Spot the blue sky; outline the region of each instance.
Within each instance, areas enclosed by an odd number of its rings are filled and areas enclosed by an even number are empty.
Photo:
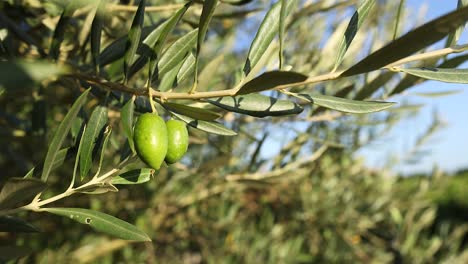
[[[373,167],[380,167],[385,165],[390,155],[402,157],[410,150],[418,135],[424,132],[431,123],[433,111],[437,109],[443,121],[447,122],[447,127],[435,134],[425,145],[425,149],[431,152],[414,165],[399,164],[394,169],[402,173],[423,172],[429,172],[436,165],[445,171],[453,171],[463,168],[468,168],[468,117],[468,90],[466,85],[444,83],[428,81],[409,90],[408,94],[419,92],[434,92],[452,90],[460,90],[461,92],[451,96],[436,98],[426,98],[415,96],[407,96],[395,98],[398,103],[406,100],[417,104],[422,103],[426,105],[421,113],[416,117],[400,123],[385,140],[359,153],[367,160],[367,164]],[[408,0],[406,4],[414,18],[423,5],[426,9],[425,22],[451,11],[456,8],[457,0],[434,0],[430,1]],[[468,35],[466,29],[460,39],[459,44],[468,42]],[[468,68],[467,62],[460,68]],[[435,46],[440,47],[444,43],[440,43]]]

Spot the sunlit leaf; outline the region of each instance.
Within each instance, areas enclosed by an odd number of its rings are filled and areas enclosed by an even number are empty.
[[[338,53],[336,58],[334,67],[333,71],[337,69],[341,63],[348,49],[361,26],[367,17],[370,11],[374,5],[376,1],[374,0],[365,0],[360,3],[360,5],[353,15],[348,25],[344,35],[342,39],[338,48]]]
[[[312,103],[319,106],[335,110],[348,113],[363,114],[376,112],[384,110],[394,105],[396,103],[390,102],[368,101],[360,101],[347,99],[331,96],[322,95],[316,94],[299,94],[298,98],[299,97]]]
[[[196,62],[195,56],[191,53],[190,53],[187,58],[182,65],[177,75],[177,82],[180,83],[186,79],[194,72],[195,66],[195,60]]]
[[[452,90],[448,91],[437,92],[419,93],[414,93],[414,95],[423,97],[434,98],[439,97],[448,96],[460,93],[463,91],[461,90]]]
[[[398,60],[406,57],[440,40],[464,23],[468,20],[468,6],[466,6],[429,22],[411,31],[371,54],[341,74],[341,76],[350,76],[379,69]]]
[[[83,135],[83,141],[81,145],[80,156],[80,175],[82,180],[87,176],[92,165],[93,157],[93,150],[94,150],[99,137],[101,135],[108,120],[108,112],[107,107],[103,106],[97,106],[93,111],[89,120],[87,124],[87,128]]]
[[[169,110],[173,112],[193,118],[199,120],[212,121],[216,119],[221,117],[221,114],[208,110],[201,108],[194,107],[181,104],[173,103],[166,103],[162,104],[162,106]]]
[[[143,232],[139,230],[134,226],[124,221],[109,215],[99,212],[91,210],[78,208],[44,208],[43,211],[62,216],[69,218],[82,224],[88,225],[97,231],[101,232],[123,239],[127,240],[142,241],[151,241],[151,239]]]
[[[271,43],[275,36],[278,31],[279,19],[281,11],[281,1],[276,2],[267,13],[264,18],[249,49],[248,56],[243,69],[245,75],[247,75],[251,70],[256,65]],[[290,13],[293,7],[297,0],[291,0],[287,2],[285,14],[286,15]]]
[[[288,71],[269,71],[271,72],[266,72],[244,84],[237,93],[240,95],[253,93],[273,89],[279,86],[284,85],[303,82],[308,78],[307,76],[299,73]]]
[[[119,175],[112,178],[111,183],[117,185],[139,184],[147,182],[153,178],[155,171],[154,169],[146,168],[141,168],[143,169],[138,169],[129,171]]]
[[[46,182],[49,175],[52,169],[56,159],[59,151],[67,135],[76,116],[84,103],[86,102],[88,93],[92,89],[89,89],[84,92],[80,96],[75,102],[66,115],[55,132],[54,136],[49,144],[49,148],[45,159],[42,173],[41,178],[42,181]]]
[[[175,116],[185,122],[190,126],[208,133],[216,134],[226,136],[233,136],[237,135],[237,133],[225,127],[221,124],[216,122],[200,120],[197,120],[190,117],[174,113],[171,113]]]
[[[174,42],[164,53],[158,63],[158,76],[161,76],[166,73],[180,63],[187,54],[194,46],[196,42],[198,31],[198,29],[194,29]]]
[[[468,69],[459,69],[431,68],[424,67],[420,68],[411,68],[403,69],[405,68],[399,69],[406,73],[426,79],[439,81],[443,82],[454,83],[460,83],[464,84],[468,83]]]
[[[298,114],[302,112],[303,108],[297,104],[293,102],[286,100],[282,100],[267,96],[258,94],[251,94],[247,95],[244,95],[232,97],[224,97],[216,99],[210,99],[207,101],[226,110],[257,117],[276,116],[280,116]]]

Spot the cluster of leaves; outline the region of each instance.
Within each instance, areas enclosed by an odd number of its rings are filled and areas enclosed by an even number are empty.
[[[340,23],[326,19],[329,13],[343,14],[353,1],[318,2],[278,1],[269,7],[265,1],[195,1],[159,6],[163,12],[150,12],[152,1],[139,1],[137,6],[114,5],[105,1],[52,1],[45,4],[31,0],[3,2],[0,14],[0,92],[2,125],[7,139],[17,139],[6,150],[12,157],[0,156],[2,167],[14,160],[20,169],[9,168],[12,176],[25,175],[1,180],[0,207],[0,231],[37,231],[37,227],[10,215],[28,210],[60,215],[122,239],[146,241],[152,238],[157,250],[168,244],[168,260],[180,249],[196,252],[209,262],[230,253],[233,262],[258,260],[278,262],[316,261],[385,260],[402,256],[415,261],[419,255],[429,259],[458,255],[459,247],[418,233],[432,223],[434,213],[430,206],[417,199],[410,205],[392,195],[391,189],[381,190],[388,181],[351,164],[352,153],[387,132],[411,106],[401,106],[375,116],[345,116],[337,126],[313,121],[330,120],[349,113],[362,114],[389,109],[394,103],[381,101],[400,94],[424,79],[467,83],[467,70],[455,68],[468,58],[466,54],[447,59],[446,54],[466,51],[466,46],[452,46],[458,40],[460,28],[468,18],[468,8],[462,0],[457,10],[427,23],[384,45],[372,44],[370,56],[364,53],[365,32],[381,27],[385,32],[393,30],[375,15],[394,6],[373,0],[361,1],[350,20]],[[159,114],[178,118],[194,128],[191,133],[194,146],[177,171],[163,169],[152,182],[153,172],[136,159],[132,137],[134,116],[151,110],[152,100],[156,101]],[[275,136],[273,131],[282,135],[289,130],[295,137],[270,161],[259,153]],[[144,210],[136,214],[139,228],[97,210],[102,208],[117,215],[122,213],[116,204],[129,210],[133,207]],[[151,201],[143,207],[124,198],[129,184],[146,183],[146,193],[151,199],[137,195],[136,201]],[[80,193],[91,194],[108,193],[110,198],[92,199],[91,209],[74,208],[88,206],[82,202],[66,203],[61,199]],[[243,28],[248,28],[257,22],[251,45],[233,44]],[[447,49],[409,56],[448,36]],[[95,240],[111,251],[129,244],[118,240],[113,248],[108,241]],[[417,215],[409,223],[397,220],[407,212]],[[53,202],[62,202],[64,207],[44,207]],[[83,257],[83,247],[70,255]],[[76,236],[72,229],[60,239]],[[343,247],[349,250],[339,255],[332,254]],[[307,121],[305,133],[297,124]],[[405,63],[416,63],[409,68],[399,67]],[[221,202],[209,197],[222,194]],[[391,243],[399,238],[402,248]],[[363,182],[368,184],[365,190],[358,189]],[[216,239],[209,240],[211,232],[216,232]],[[414,257],[412,251],[417,247],[422,247]],[[429,215],[419,222],[418,214]],[[116,185],[127,185],[118,192]],[[418,225],[416,234],[409,228]],[[1,252],[13,252],[9,246]],[[42,164],[31,169],[30,163]],[[273,194],[278,189],[286,195]],[[388,236],[381,230],[392,230]],[[379,43],[375,35],[371,43]],[[250,15],[262,21],[250,20]],[[337,29],[329,36],[330,28]],[[267,245],[271,251],[262,251]]]

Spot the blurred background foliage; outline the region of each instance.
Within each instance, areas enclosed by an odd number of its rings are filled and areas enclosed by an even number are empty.
[[[411,117],[418,109],[409,103],[391,111],[363,116],[343,115],[319,108],[306,106],[306,111],[298,116],[260,119],[231,113],[223,113],[222,120],[226,126],[238,132],[236,138],[210,135],[194,129],[190,129],[191,143],[188,154],[181,163],[162,169],[149,184],[122,187],[119,192],[100,195],[80,195],[57,202],[55,206],[88,208],[102,211],[135,224],[152,238],[152,243],[134,243],[104,236],[68,219],[37,213],[22,214],[23,218],[40,228],[41,232],[32,234],[0,233],[0,244],[4,246],[15,244],[32,250],[26,256],[13,263],[187,263],[468,263],[468,199],[468,173],[464,170],[450,177],[434,167],[433,174],[399,178],[389,171],[368,169],[355,154],[359,149],[381,138],[400,120]],[[27,173],[31,167],[42,162],[47,150],[47,140],[82,89],[80,83],[69,79],[59,79],[34,88],[0,92],[0,185],[9,177],[19,177]],[[224,4],[217,8],[200,60],[199,90],[227,89],[236,83],[246,51],[271,1],[252,1],[247,5],[235,6]],[[356,1],[300,1],[307,7],[296,11],[289,22],[289,29],[285,47],[285,59],[288,66],[298,72],[317,74],[329,71],[333,64],[334,53]],[[9,0],[0,2],[1,58],[44,58],[57,21],[67,1]],[[356,36],[343,64],[348,66],[372,50],[391,40],[398,1],[378,1],[375,9]],[[329,94],[354,98],[367,87],[369,94],[362,93],[357,97],[377,99],[387,98],[403,79],[393,72],[385,74],[375,73],[318,84],[313,89]],[[88,10],[78,9],[67,24],[59,59],[88,72],[91,68]],[[126,8],[136,1],[113,1],[115,10],[109,10],[104,26],[102,44],[104,48],[128,31],[135,10]],[[109,106],[109,122],[113,132],[105,162],[106,169],[118,163],[125,141],[120,125],[120,103]],[[51,186],[47,193],[56,193],[68,186],[75,154],[71,150],[70,159],[50,177]],[[202,6],[195,4],[170,36],[169,44],[197,25]],[[122,60],[117,60],[104,68],[102,74],[112,81],[122,79]],[[156,25],[171,15],[175,9],[147,13],[145,20],[148,26]],[[276,55],[278,44],[269,47],[270,56],[263,56],[263,70],[277,67]],[[89,101],[80,114],[81,120],[87,120],[93,107],[98,104],[102,95],[95,91],[95,99]],[[146,77],[144,70],[129,82],[134,86],[143,86]],[[147,1],[148,6],[181,4],[185,1]],[[433,124],[422,138],[434,132],[441,124],[435,115]],[[69,138],[69,145],[74,145],[79,129],[79,123]],[[176,88],[182,90],[191,86],[188,80]],[[407,20],[399,24],[410,27],[413,21]],[[406,89],[421,80],[414,78]],[[416,159],[420,152],[408,153]]]

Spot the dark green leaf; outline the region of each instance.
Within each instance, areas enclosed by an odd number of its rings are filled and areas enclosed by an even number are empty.
[[[29,223],[21,219],[15,217],[9,216],[0,216],[0,232],[4,232],[21,233],[19,232],[27,233],[40,232],[36,227]]]
[[[177,75],[181,68],[185,60],[181,60],[175,67],[170,70],[165,74],[163,76],[160,81],[158,89],[163,92],[171,89],[176,86],[177,86]]]
[[[61,43],[63,42],[65,31],[66,26],[69,24],[69,20],[70,20],[74,12],[78,7],[76,3],[73,1],[69,3],[68,3],[61,15],[56,26],[53,34],[52,39],[51,45],[49,51],[49,55],[55,60],[57,60],[59,56]]]
[[[33,253],[33,251],[31,248],[23,246],[0,246],[0,261],[8,261],[13,260],[27,256]]]
[[[468,5],[429,22],[413,30],[371,54],[341,74],[341,76],[350,76],[379,69],[398,60],[406,57],[440,40],[464,23],[468,20]]]
[[[199,29],[194,29],[174,42],[164,53],[159,61],[158,66],[158,76],[161,76],[166,73],[180,63],[187,54],[192,49],[196,42],[196,37]]]
[[[423,67],[421,68],[410,68],[406,69],[402,68],[400,70],[409,74],[420,77],[426,79],[439,81],[444,82],[453,83],[457,83],[468,84],[468,69],[455,69],[435,68],[431,68]]]
[[[308,78],[307,76],[299,73],[288,71],[269,71],[271,72],[266,72],[244,84],[237,93],[239,95],[248,94],[273,89],[278,86],[290,84],[303,82]]]
[[[104,48],[103,52],[99,55],[100,66],[104,66],[108,64],[123,58],[125,55],[127,39],[128,39],[128,34],[126,35],[121,37],[116,40]],[[150,33],[154,31],[154,26],[147,26],[149,27],[144,27],[142,30],[142,38],[147,38]],[[137,53],[139,53],[141,48],[141,44],[140,47]],[[138,57],[138,54],[136,54],[136,57]]]
[[[353,15],[348,25],[344,35],[342,39],[338,48],[338,54],[336,58],[334,67],[333,71],[337,69],[343,60],[344,56],[346,53],[350,45],[365,19],[366,19],[370,11],[375,4],[375,0],[364,0],[356,11]]]
[[[47,186],[44,182],[38,179],[30,178],[18,178],[14,177],[7,180],[4,186],[0,192],[0,209],[7,209],[19,207],[24,205],[32,200],[36,195],[44,190]]]
[[[150,59],[152,59],[154,66],[159,65],[156,63],[166,38],[170,31],[174,28],[177,23],[182,17],[190,6],[191,2],[188,2],[184,7],[179,10],[167,20],[165,21],[156,28],[144,39],[136,57],[137,58],[135,62],[132,66],[130,70],[129,76],[132,76],[142,68],[143,68]],[[150,67],[150,71],[153,75],[154,69]]]
[[[99,212],[86,209],[78,208],[44,208],[43,210],[50,213],[66,217],[78,222],[82,224],[88,225],[92,228],[96,230],[125,240],[144,241],[152,241],[146,234],[139,230],[134,226],[124,221],[109,215]]]
[[[222,116],[218,113],[208,110],[201,108],[193,107],[185,105],[174,103],[165,103],[161,105],[167,109],[167,110],[183,115],[190,117],[197,120],[212,121]]]
[[[141,0],[139,4],[131,26],[128,36],[125,49],[124,70],[125,78],[128,79],[129,75],[129,70],[135,59],[135,54],[140,43],[141,39],[141,33],[143,25],[144,18],[145,12],[145,8],[146,0]]]
[[[396,104],[392,102],[366,101],[360,101],[347,99],[331,96],[322,95],[316,94],[312,95],[306,94],[298,94],[300,98],[319,106],[335,110],[348,113],[363,114],[376,112],[384,110]]]
[[[88,89],[77,99],[64,118],[56,130],[54,135],[49,145],[49,148],[45,159],[42,173],[41,178],[42,181],[46,182],[48,177],[57,158],[58,153],[67,135],[76,116],[84,103],[86,102],[88,93],[92,89]]]
[[[155,172],[155,170],[148,168],[141,168],[143,169],[138,169],[129,171],[117,176],[112,178],[111,183],[117,185],[139,184],[147,182],[152,179]]]
[[[246,76],[251,70],[258,62],[267,49],[270,44],[274,38],[277,32],[279,23],[279,19],[281,11],[281,1],[274,4],[265,16],[255,37],[251,45],[248,53],[248,57],[244,66],[243,72]],[[291,0],[287,2],[285,14],[286,15],[290,13],[293,7],[297,0]]]
[[[200,120],[196,120],[190,117],[174,113],[171,113],[175,116],[185,122],[190,126],[203,131],[210,133],[226,136],[233,136],[237,135],[237,133],[231,130],[216,122]]]
[[[107,107],[103,106],[97,106],[93,111],[89,120],[87,124],[87,128],[83,136],[83,141],[81,147],[80,154],[80,175],[82,180],[87,176],[92,165],[93,157],[93,151],[95,148],[98,139],[104,130],[104,126],[105,127],[108,120],[108,111]]]
[[[91,48],[91,53],[94,65],[96,72],[99,72],[100,59],[101,39],[101,31],[102,31],[104,15],[105,7],[106,0],[99,0],[99,2],[96,13],[91,26],[90,40]]]
[[[134,110],[135,106],[134,102],[135,100],[135,96],[131,96],[133,97],[122,107],[121,112],[121,121],[123,128],[125,134],[129,143],[129,145],[133,153],[135,153],[135,151],[133,139],[133,130]]]
[[[32,86],[35,82],[39,82],[46,79],[52,78],[59,75],[68,73],[70,71],[69,67],[45,61],[26,61],[22,60],[13,62],[11,61],[0,61],[0,87],[8,89],[15,89],[15,90],[30,86]]]
[[[65,161],[66,160],[72,157],[73,153],[73,149],[71,148],[65,148],[58,151],[53,164],[51,170],[54,170],[62,165]],[[25,178],[38,177],[42,174],[42,170],[43,166],[42,164],[39,168],[34,167],[23,177]]]
[[[97,172],[96,174],[98,175],[102,167],[103,161],[109,140],[112,130],[110,126],[107,126],[104,132],[104,140],[101,142],[103,142],[100,147],[100,149],[101,149],[99,162]]]
[[[192,74],[195,68],[195,60],[196,62],[195,56],[191,53],[190,53],[187,58],[182,65],[177,75],[177,82],[180,83],[183,81]]]
[[[280,116],[298,114],[302,112],[303,108],[297,104],[293,102],[285,100],[281,100],[267,96],[262,95],[258,94],[251,94],[247,95],[232,97],[224,97],[213,100],[214,99],[209,99],[208,101],[213,104],[226,110],[244,114],[257,117],[276,116]]]

